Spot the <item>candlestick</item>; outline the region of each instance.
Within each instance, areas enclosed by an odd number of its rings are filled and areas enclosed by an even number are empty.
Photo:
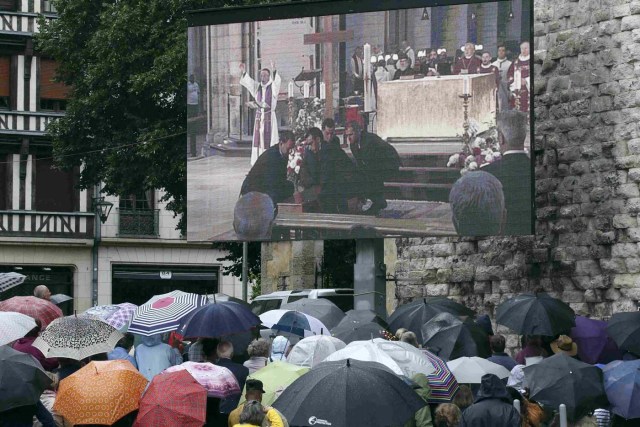
[[[303,94],[304,98],[309,98],[309,94],[310,88],[309,82],[305,82],[304,85],[303,90]]]
[[[363,64],[364,96],[364,111],[367,112],[372,111],[372,94],[371,67],[371,62],[366,62],[368,63]],[[364,52],[365,58],[371,57],[371,48],[370,44],[366,43],[363,48]]]
[[[293,81],[290,81],[288,85],[288,96],[289,98],[293,98],[294,96],[294,85]]]
[[[468,76],[464,76],[463,79],[463,95],[468,95],[470,92],[470,81]]]
[[[323,100],[326,98],[326,84],[323,82],[321,82],[320,85],[320,90],[319,88],[320,94],[320,99]]]

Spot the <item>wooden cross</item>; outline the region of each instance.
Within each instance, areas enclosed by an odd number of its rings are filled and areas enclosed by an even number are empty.
[[[317,44],[323,44],[323,62],[322,66],[323,74],[323,80],[326,86],[325,97],[325,118],[333,118],[333,77],[332,73],[333,63],[333,44],[348,41],[354,38],[353,30],[341,31],[330,31],[332,27],[332,16],[323,16],[323,25],[325,29],[329,29],[329,31],[322,32],[309,34],[304,35],[304,45]]]

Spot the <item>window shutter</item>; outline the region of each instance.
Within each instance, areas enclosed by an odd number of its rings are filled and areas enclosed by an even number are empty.
[[[54,80],[56,72],[56,65],[55,61],[47,59],[40,59],[40,99],[67,99],[69,91],[69,88],[60,82],[55,82]]]

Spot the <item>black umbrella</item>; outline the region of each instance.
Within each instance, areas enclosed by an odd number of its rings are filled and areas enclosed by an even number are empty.
[[[336,305],[332,302],[324,298],[314,299],[303,298],[294,302],[285,304],[280,307],[280,309],[297,311],[314,317],[321,321],[327,328],[331,329],[338,325],[345,316],[344,312]]]
[[[211,295],[207,295],[208,303],[226,302],[229,301],[238,303],[245,306],[249,307],[250,305],[249,303],[241,299],[234,297],[228,295],[223,293],[218,293]]]
[[[422,326],[436,315],[444,312],[452,314],[456,316],[474,316],[475,314],[472,310],[456,302],[445,297],[435,297],[431,298],[422,298],[401,306],[397,308],[388,320],[391,332],[395,333],[400,328],[405,328],[413,332],[420,337]]]
[[[554,408],[558,408],[560,404],[565,404],[567,408],[567,417],[574,422],[594,409],[607,407],[609,403],[604,388],[602,370],[598,367],[581,362],[562,353],[560,353],[545,359],[541,362],[524,368],[525,380],[530,390],[531,399]]]
[[[413,390],[391,371],[379,363],[349,360],[322,362],[288,386],[272,405],[288,419],[290,425],[307,426],[330,425],[334,427],[361,427],[402,425],[426,404]]]
[[[525,293],[509,299],[498,306],[496,316],[497,323],[508,327],[519,334],[550,336],[555,336],[561,334],[568,334],[575,325],[575,313],[567,304],[560,300],[554,298],[543,292],[538,293]]]
[[[640,311],[636,312],[625,312],[613,314],[607,325],[607,332],[611,338],[615,341],[619,348],[640,355]]]
[[[382,338],[385,331],[379,324],[373,322],[363,323],[355,321],[346,321],[331,330],[332,336],[341,340],[347,344],[354,341],[369,340],[375,338]]]
[[[20,406],[35,405],[38,401],[43,391],[51,385],[52,381],[44,371],[38,361],[30,355],[26,353],[19,352],[7,346],[0,346],[0,412],[6,411]]]
[[[221,337],[247,331],[260,324],[260,319],[252,312],[248,306],[229,301],[219,301],[214,304],[207,304],[200,307],[195,310],[183,319],[178,329],[178,333],[187,338],[200,337],[211,337],[209,338]]]
[[[55,304],[58,305],[63,304],[61,303],[67,302],[73,300],[73,299],[74,298],[64,294],[55,294],[50,296],[50,301]]]
[[[361,323],[367,323],[372,322],[377,323],[385,329],[388,329],[389,327],[388,323],[381,317],[373,311],[368,309],[353,309],[345,312],[345,318],[340,322],[354,321]]]
[[[469,357],[476,356],[485,358],[491,355],[488,343],[488,336],[485,331],[471,320],[463,321],[449,313],[440,313],[434,317],[422,326],[421,331],[424,346],[440,357],[446,360],[451,360],[465,356]]]

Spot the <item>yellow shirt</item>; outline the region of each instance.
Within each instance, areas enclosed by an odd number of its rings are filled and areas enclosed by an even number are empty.
[[[243,403],[230,413],[228,419],[228,427],[251,427],[251,424],[240,424],[239,419],[241,414],[244,407],[244,403]],[[271,409],[266,413],[266,417],[271,427],[284,427],[284,424],[281,418],[275,410]]]

